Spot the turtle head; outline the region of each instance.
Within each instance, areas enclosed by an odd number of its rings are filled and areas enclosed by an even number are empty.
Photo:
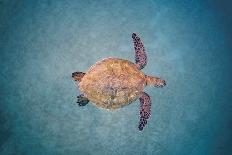
[[[166,81],[157,77],[156,77],[145,75],[146,85],[148,85],[158,87],[162,87],[166,85]]]

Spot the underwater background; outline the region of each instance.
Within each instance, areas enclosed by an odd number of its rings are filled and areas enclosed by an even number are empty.
[[[231,29],[232,25],[231,14],[231,3],[225,0],[209,0],[205,1],[197,0],[101,0],[97,1],[89,0],[59,0],[55,1],[49,0],[34,1],[30,0],[0,0],[0,155],[7,155],[145,155],[229,155],[232,151],[232,107],[231,103],[232,95],[231,68],[232,62]],[[76,96],[80,93],[70,74],[76,71],[85,71],[97,61],[107,57],[117,57],[134,61],[134,50],[131,36],[132,32],[137,32],[144,42],[148,57],[148,65],[142,70],[145,74],[159,76],[167,81],[167,85],[161,89],[150,87],[145,89],[152,99],[152,115],[146,127],[141,133],[138,129],[139,115],[139,101],[114,111],[109,111],[97,108],[92,103],[80,108],[76,103]]]

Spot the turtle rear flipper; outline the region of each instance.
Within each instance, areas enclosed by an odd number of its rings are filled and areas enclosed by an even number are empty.
[[[87,98],[82,94],[78,96],[77,97],[77,102],[79,106],[86,106],[84,105],[88,104],[89,101],[88,98]]]
[[[85,74],[86,73],[80,72],[74,72],[73,74],[72,72],[72,77],[75,81],[79,81],[80,82],[83,77]]]
[[[140,120],[139,125],[138,127],[141,132],[146,125],[147,123],[147,121],[149,118],[151,114],[151,100],[148,94],[144,92],[143,92],[141,97],[139,98],[140,102]]]
[[[147,57],[144,46],[141,40],[136,33],[133,33],[132,36],[134,45],[135,53],[135,61],[138,68],[139,69],[141,70],[142,69],[146,66],[147,62]]]

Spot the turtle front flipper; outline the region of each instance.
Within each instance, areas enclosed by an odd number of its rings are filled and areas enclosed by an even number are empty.
[[[77,97],[77,102],[79,106],[86,106],[84,105],[88,104],[89,101],[88,98],[87,98],[82,94],[78,96]]]
[[[80,72],[74,72],[73,74],[72,72],[72,77],[75,81],[79,81],[80,82],[83,77],[85,74],[86,73]]]
[[[142,69],[146,66],[147,62],[147,58],[144,46],[141,40],[136,33],[133,33],[132,36],[134,45],[135,53],[135,61],[138,68],[139,69],[141,70]]]
[[[147,123],[147,121],[149,118],[151,114],[151,100],[148,94],[144,92],[143,92],[140,98],[139,97],[140,103],[140,118],[139,125],[138,127],[141,132],[146,125]]]

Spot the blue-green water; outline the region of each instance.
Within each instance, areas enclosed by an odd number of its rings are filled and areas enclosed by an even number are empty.
[[[232,91],[231,72],[231,44],[230,27],[231,21],[227,16],[230,12],[229,3],[217,1],[183,0],[170,1],[164,0],[152,0],[136,1],[132,0],[104,1],[59,1],[16,1],[0,0],[0,7],[0,108],[0,154],[6,155],[117,155],[225,155],[231,152],[232,121],[231,116],[232,111],[231,100]],[[91,104],[80,108],[76,103],[76,96],[80,93],[71,77],[71,73],[75,71],[86,71],[92,64],[106,57],[117,57],[134,61],[134,51],[131,36],[131,32],[137,32],[144,41],[148,57],[148,64],[143,70],[146,74],[159,76],[167,80],[167,86],[161,89],[149,87],[145,90],[152,98],[152,116],[143,132],[139,132],[138,128],[139,114],[139,101],[116,111],[107,111],[97,108]]]

